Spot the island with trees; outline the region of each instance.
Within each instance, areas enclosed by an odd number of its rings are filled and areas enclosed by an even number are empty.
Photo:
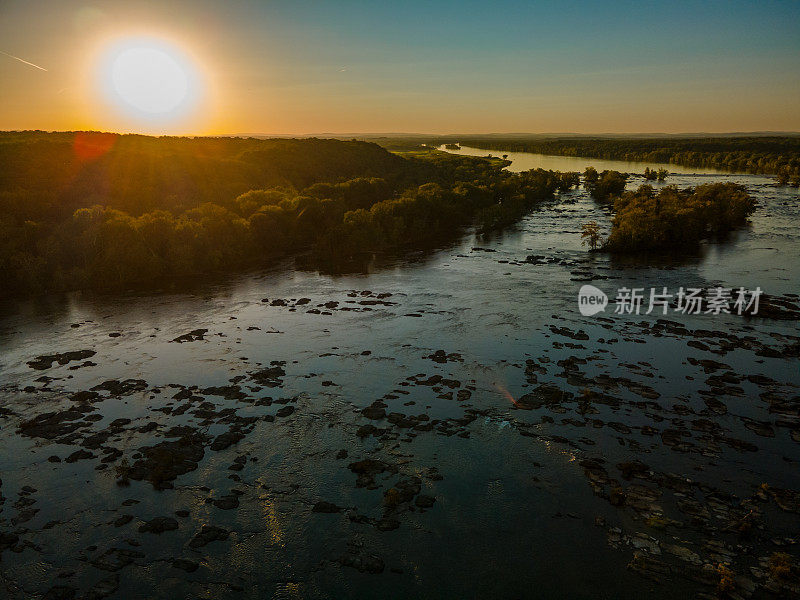
[[[702,239],[723,237],[734,229],[746,224],[748,216],[755,210],[755,202],[744,186],[734,183],[727,182],[705,184],[692,188],[679,189],[675,186],[667,186],[656,192],[651,185],[642,185],[637,190],[625,192],[615,198],[611,232],[601,248],[608,252],[621,254],[647,251],[658,251],[675,254],[695,250]],[[600,243],[596,222],[584,224],[582,236],[594,250]]]
[[[0,270],[4,275],[3,295],[15,295],[85,288],[117,290],[174,286],[177,279],[205,277],[276,264],[279,257],[291,253],[306,253],[329,269],[362,253],[392,252],[431,247],[456,238],[469,225],[485,231],[515,223],[539,201],[578,184],[577,175],[538,170],[517,174],[503,170],[508,161],[460,156],[429,149],[396,154],[369,142],[323,139],[181,138],[77,132],[69,133],[17,132],[0,134]]]
[[[652,181],[657,181],[661,182],[665,181],[669,173],[668,170],[663,168],[653,169],[646,167],[643,175],[645,180]]]
[[[598,174],[595,168],[590,166],[584,172],[584,186],[593,198],[599,202],[604,203],[613,202],[613,199],[624,192],[628,177],[627,174],[612,170],[606,170]]]

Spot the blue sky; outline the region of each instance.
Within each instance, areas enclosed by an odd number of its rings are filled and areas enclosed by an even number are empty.
[[[6,1],[0,5],[0,50],[49,68],[46,74],[0,55],[0,78],[13,84],[14,92],[0,106],[0,127],[7,128],[62,122],[90,120],[90,111],[114,123],[81,89],[91,63],[92,37],[151,30],[188,48],[210,75],[208,113],[191,126],[219,132],[292,133],[406,131],[430,132],[561,131],[590,132],[800,130],[800,2],[468,2],[187,2],[98,3]],[[54,105],[41,99],[56,87],[63,91]]]

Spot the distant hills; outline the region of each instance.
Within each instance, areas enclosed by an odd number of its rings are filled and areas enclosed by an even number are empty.
[[[514,138],[525,139],[538,138],[542,139],[553,138],[600,138],[645,139],[668,138],[690,139],[695,138],[760,137],[800,137],[800,132],[784,131],[754,131],[750,132],[694,132],[674,133],[652,132],[628,133],[601,132],[593,133],[559,132],[539,133],[522,132],[502,133],[419,133],[397,132],[373,133],[336,133],[326,132],[303,134],[280,134],[246,133],[231,134],[236,137],[273,138],[308,138],[312,137],[344,139],[419,138],[433,137],[455,139],[468,137],[473,138],[496,138],[507,139]]]

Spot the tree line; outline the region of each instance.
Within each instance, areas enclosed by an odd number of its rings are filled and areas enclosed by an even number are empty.
[[[222,274],[275,263],[283,254],[311,249],[320,262],[337,263],[360,253],[427,247],[458,236],[464,227],[475,224],[483,232],[515,222],[541,200],[579,184],[578,175],[539,170],[516,174],[504,170],[507,161],[458,156],[436,151],[393,154],[373,143],[338,140],[271,140],[227,138],[159,138],[78,132],[68,133],[21,132],[0,134],[0,271],[5,277],[0,294],[15,295],[85,288],[108,290],[160,287],[183,278]]]

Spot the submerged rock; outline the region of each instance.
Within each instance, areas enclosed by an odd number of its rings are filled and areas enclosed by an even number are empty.
[[[84,597],[87,600],[100,600],[109,596],[118,590],[119,586],[119,575],[115,573],[115,574],[101,580],[94,585]]]
[[[181,335],[170,341],[174,342],[181,343],[197,341],[204,339],[204,335],[208,332],[208,329],[196,329]]]
[[[280,364],[274,364],[273,366],[251,373],[251,379],[260,385],[263,385],[269,387],[277,387],[282,385],[281,378],[287,374]]]
[[[432,507],[435,502],[435,498],[431,496],[423,495],[425,494],[421,494],[416,497],[415,501],[415,505],[421,508],[428,508]]]
[[[133,563],[135,559],[143,559],[145,555],[136,551],[125,549],[115,548],[111,548],[104,553],[90,562],[97,568],[102,570],[115,572]]]
[[[85,414],[85,412],[73,409],[69,409],[61,412],[51,412],[42,414],[20,424],[19,429],[21,434],[31,437],[38,437],[50,440],[69,434],[82,427],[86,427],[87,423],[79,421]]]
[[[316,502],[312,508],[312,512],[319,513],[336,513],[341,512],[342,508],[332,503],[324,501]]]
[[[210,445],[210,449],[213,451],[219,451],[224,450],[235,444],[245,437],[243,433],[232,431],[231,431],[218,435]]]
[[[381,574],[385,569],[385,563],[380,557],[371,555],[363,556],[348,554],[339,558],[337,562],[344,566],[356,569],[361,572],[373,574]]]
[[[77,590],[71,587],[62,585],[57,585],[52,587],[46,592],[42,598],[42,600],[73,600],[76,596]]]
[[[573,396],[571,393],[552,385],[543,384],[538,387],[532,392],[524,395],[517,399],[514,403],[515,407],[525,410],[534,410],[546,406],[554,406],[570,400]]]
[[[194,572],[198,569],[199,565],[197,562],[188,559],[182,558],[177,558],[172,561],[173,567],[184,571],[188,573]]]
[[[36,370],[45,370],[50,368],[55,361],[60,365],[65,365],[72,361],[83,360],[94,356],[97,352],[90,350],[80,350],[78,351],[70,351],[64,353],[38,356],[34,360],[26,362],[29,367]]]
[[[128,475],[129,479],[149,481],[157,488],[171,487],[169,483],[181,475],[195,470],[205,454],[204,449],[204,438],[196,433],[191,435],[187,435],[175,441],[166,441],[154,446],[140,449],[143,458],[135,462],[130,468]]]
[[[164,532],[178,529],[178,523],[174,518],[168,517],[157,517],[146,522],[139,527],[139,532],[146,532],[156,534],[160,534]]]
[[[366,459],[361,461],[351,463],[347,466],[352,472],[358,474],[356,487],[372,487],[375,483],[374,479],[376,475],[380,474],[387,471],[393,472],[397,471],[396,467],[378,460],[370,459]]]
[[[228,539],[229,535],[228,531],[219,527],[207,525],[203,525],[202,529],[194,537],[189,543],[189,548],[197,548],[202,547],[214,541],[223,541]]]

